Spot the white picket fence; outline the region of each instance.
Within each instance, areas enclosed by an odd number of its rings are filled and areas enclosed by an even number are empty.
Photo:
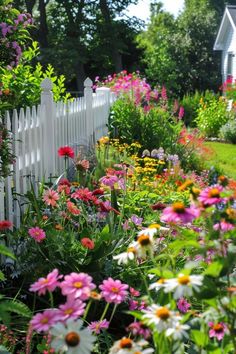
[[[84,83],[84,97],[76,99],[67,103],[60,102],[56,103],[53,101],[52,86],[53,85],[50,79],[46,78],[42,83],[41,104],[36,107],[21,109],[18,113],[15,109],[12,115],[6,111],[6,120],[7,127],[13,134],[13,153],[16,157],[15,163],[12,167],[12,175],[6,178],[5,181],[0,182],[0,220],[6,219],[12,221],[15,227],[19,227],[21,218],[23,198],[19,196],[24,194],[30,189],[32,184],[36,191],[40,181],[45,181],[54,176],[59,176],[63,173],[64,163],[63,159],[58,157],[57,153],[58,147],[67,145],[73,147],[77,153],[83,147],[92,147],[98,139],[107,134],[107,126],[110,107],[116,98],[114,93],[110,92],[109,88],[99,88],[93,94],[92,86],[92,82],[88,77]]]

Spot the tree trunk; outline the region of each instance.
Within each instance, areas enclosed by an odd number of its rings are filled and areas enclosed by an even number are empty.
[[[48,37],[47,39],[48,33],[47,18],[46,9],[46,5],[45,0],[39,0],[39,4],[38,8],[40,13],[40,22],[38,34],[39,42],[41,46],[41,48],[47,48],[48,46]]]
[[[105,23],[105,31],[108,42],[111,47],[111,55],[115,70],[116,73],[122,71],[122,56],[117,45],[118,41],[116,29],[116,27],[114,26],[107,0],[100,0],[99,5],[100,3],[100,9],[104,19]]]
[[[77,90],[78,90],[80,95],[83,94],[84,88],[84,82],[86,78],[85,70],[84,67],[84,63],[83,63],[80,61],[77,62],[76,71],[76,76]]]

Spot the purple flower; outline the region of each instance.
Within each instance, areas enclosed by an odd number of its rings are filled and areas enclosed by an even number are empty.
[[[179,113],[178,118],[181,119],[183,118],[184,114],[184,108],[181,106],[179,110]]]
[[[109,326],[109,321],[108,321],[105,319],[101,321],[96,321],[90,322],[92,323],[88,325],[90,326],[88,326],[90,330],[97,334],[101,334],[100,333],[102,329],[107,329]]]
[[[179,299],[177,303],[177,306],[179,310],[183,313],[186,313],[191,306],[191,304],[189,304],[187,300],[183,297]]]
[[[143,225],[142,224],[143,218],[139,218],[138,216],[134,214],[134,215],[131,216],[130,220],[137,226]]]

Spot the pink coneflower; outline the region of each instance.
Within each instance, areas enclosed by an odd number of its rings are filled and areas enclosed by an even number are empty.
[[[84,313],[84,311],[86,304],[80,300],[78,299],[70,299],[64,304],[59,306],[59,308],[57,312],[59,320],[65,322],[63,321],[67,321],[69,319],[76,319]]]
[[[107,329],[109,326],[109,321],[108,321],[105,319],[101,321],[94,321],[90,323],[92,324],[89,324],[88,328],[92,331],[97,334],[101,334],[100,333],[102,329]]]
[[[45,191],[43,195],[43,198],[42,198],[44,202],[48,205],[53,207],[57,206],[57,202],[59,199],[60,198],[58,193],[55,191],[51,189],[49,189]]]
[[[42,229],[38,227],[33,227],[35,228],[30,228],[28,231],[28,233],[35,241],[39,243],[43,241],[46,237],[46,235],[43,229]]]
[[[46,291],[52,292],[54,291],[56,287],[58,287],[60,283],[57,281],[63,277],[63,276],[58,274],[58,269],[54,269],[53,271],[48,274],[46,278],[39,278],[38,281],[31,285],[29,290],[33,292],[38,292],[38,295],[45,295]]]
[[[183,297],[179,299],[177,303],[177,306],[179,310],[183,313],[186,313],[191,306],[190,302],[189,304],[188,301],[184,298]]]
[[[79,209],[77,207],[73,202],[68,201],[67,204],[67,210],[73,215],[79,215],[81,213]]]
[[[12,227],[13,225],[11,221],[6,220],[2,220],[1,222],[0,220],[0,231],[8,229]]]
[[[223,199],[220,195],[220,194],[223,190],[223,187],[220,185],[216,185],[208,187],[202,191],[201,192],[198,198],[199,201],[205,206],[210,206],[216,204],[217,204],[223,201]]]
[[[227,331],[227,325],[222,322],[217,323],[211,322],[208,323],[208,324],[210,328],[209,335],[210,338],[216,337],[219,341],[223,339],[224,336]]]
[[[67,146],[62,146],[64,147],[60,147],[58,150],[58,156],[61,157],[65,157],[69,158],[68,157],[73,159],[74,157],[74,151],[71,147]]]
[[[83,301],[88,299],[90,297],[90,293],[96,286],[92,282],[92,277],[91,277],[85,273],[77,273],[73,272],[69,275],[65,275],[65,279],[60,285],[60,286],[62,290],[62,294],[76,298],[78,298]]]
[[[213,229],[217,231],[227,232],[234,229],[235,227],[236,226],[224,220],[223,220],[213,226]]]
[[[113,280],[113,279],[109,277],[108,279],[103,281],[103,282],[99,287],[102,291],[101,293],[104,298],[106,302],[112,303],[119,304],[125,300],[128,294],[129,293],[125,290],[129,287],[127,284],[122,284],[120,280]]]
[[[117,176],[113,175],[108,175],[104,176],[99,180],[101,184],[108,186],[111,188],[115,187],[114,186],[118,181],[119,180]]]
[[[146,339],[150,338],[151,334],[151,330],[144,324],[141,322],[137,321],[132,323],[127,327],[127,331],[131,332],[133,336],[140,336],[145,339]]]
[[[34,330],[39,333],[40,332],[47,332],[58,320],[57,311],[54,309],[48,309],[41,313],[36,314],[32,319],[30,322],[30,323],[32,326],[33,330]]]
[[[169,223],[189,223],[191,222],[200,215],[200,210],[193,206],[188,208],[184,207],[186,206],[181,202],[176,202],[170,207],[168,207],[164,209],[160,219],[161,221]]]
[[[81,239],[81,243],[83,246],[84,247],[91,250],[94,248],[94,244],[93,240],[92,240],[89,238],[85,238],[87,237]]]

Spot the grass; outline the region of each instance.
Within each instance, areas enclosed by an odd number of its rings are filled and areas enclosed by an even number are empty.
[[[223,171],[226,176],[233,178],[236,180],[236,145],[222,143],[216,142],[208,142],[204,144],[211,150],[211,153],[206,158],[206,162],[208,167],[214,166],[218,168]]]

